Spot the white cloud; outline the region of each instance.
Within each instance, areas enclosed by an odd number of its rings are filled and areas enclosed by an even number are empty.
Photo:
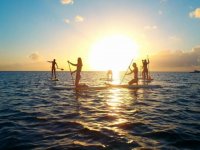
[[[38,61],[42,58],[41,57],[38,53],[39,52],[35,52],[31,53],[28,57],[33,61]]]
[[[68,19],[64,19],[64,22],[67,24],[71,23],[70,22],[70,20]]]
[[[181,40],[182,39],[176,36],[170,36],[169,39],[174,42],[180,42]]]
[[[82,16],[78,15],[75,17],[75,22],[83,22],[84,20],[84,18]]]
[[[195,10],[189,13],[189,16],[192,18],[199,18],[200,20],[200,8],[196,8]]]
[[[151,26],[145,26],[144,29],[147,30],[156,30],[158,27],[155,25]]]
[[[72,0],[60,0],[63,5],[72,4],[75,2]]]

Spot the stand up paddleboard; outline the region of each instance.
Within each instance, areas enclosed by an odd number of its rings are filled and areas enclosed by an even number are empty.
[[[80,91],[87,90],[101,90],[109,88],[110,87],[102,86],[98,86],[100,87],[96,86],[92,86],[88,87],[90,86],[84,87],[79,87],[77,88],[73,86],[52,86],[52,89],[57,90],[82,90]]]
[[[59,81],[59,79],[57,78],[50,78],[51,81]]]
[[[149,89],[156,88],[161,88],[161,86],[159,85],[124,85],[110,84],[106,84],[106,86],[81,86],[77,88],[76,88],[73,86],[52,86],[52,89],[57,90],[100,90],[114,88],[123,88],[132,89],[145,88]]]
[[[138,81],[145,82],[151,82],[155,79],[141,79]]]
[[[151,88],[149,89],[154,88],[161,88],[161,86],[159,85],[150,85],[146,84],[142,85],[128,85],[118,84],[114,84],[106,83],[107,86],[111,88],[126,88],[131,89],[146,88]]]

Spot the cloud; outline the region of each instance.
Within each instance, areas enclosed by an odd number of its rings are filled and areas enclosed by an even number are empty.
[[[151,26],[145,26],[144,29],[147,30],[156,30],[158,27],[155,25]]]
[[[41,57],[38,53],[39,52],[35,52],[31,53],[28,57],[33,61],[38,61],[42,58]]]
[[[200,20],[200,8],[196,8],[195,10],[189,13],[189,16],[192,18],[199,18]]]
[[[195,69],[200,69],[200,46],[198,46],[187,52],[179,50],[180,51],[171,52],[173,51],[162,51],[156,54],[151,57],[151,65],[152,69],[155,68],[160,68],[157,70],[162,70],[164,69],[168,71],[181,71],[179,70],[186,71],[191,71]]]
[[[84,20],[85,19],[81,16],[77,15],[76,17],[75,15],[75,22],[83,22]]]
[[[176,36],[170,36],[169,39],[174,42],[180,42],[181,40],[182,39]]]
[[[70,22],[70,20],[68,19],[64,19],[64,22],[67,24],[71,23]]]
[[[73,4],[75,2],[72,0],[60,0],[63,5]]]

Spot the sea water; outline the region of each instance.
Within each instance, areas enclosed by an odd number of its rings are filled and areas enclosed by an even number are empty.
[[[200,149],[200,74],[184,73],[165,73],[155,72],[150,75],[155,79],[151,84],[161,85],[161,88],[147,89],[132,89],[116,88],[100,90],[91,90],[76,92],[73,90],[55,90],[50,87],[55,86],[68,86],[73,83],[69,72],[58,72],[59,81],[50,81],[50,72],[0,72],[0,149],[4,150],[9,149],[17,149],[21,150],[34,149],[86,149],[90,150],[109,149],[123,150],[148,148],[153,149]],[[91,86],[104,86],[105,81],[100,79],[106,77],[106,72],[83,72],[81,81]],[[127,76],[124,81],[125,83],[132,78]]]

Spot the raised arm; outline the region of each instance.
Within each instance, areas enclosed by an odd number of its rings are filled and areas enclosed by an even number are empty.
[[[68,63],[74,66],[77,66],[77,64],[71,63],[69,60]]]

